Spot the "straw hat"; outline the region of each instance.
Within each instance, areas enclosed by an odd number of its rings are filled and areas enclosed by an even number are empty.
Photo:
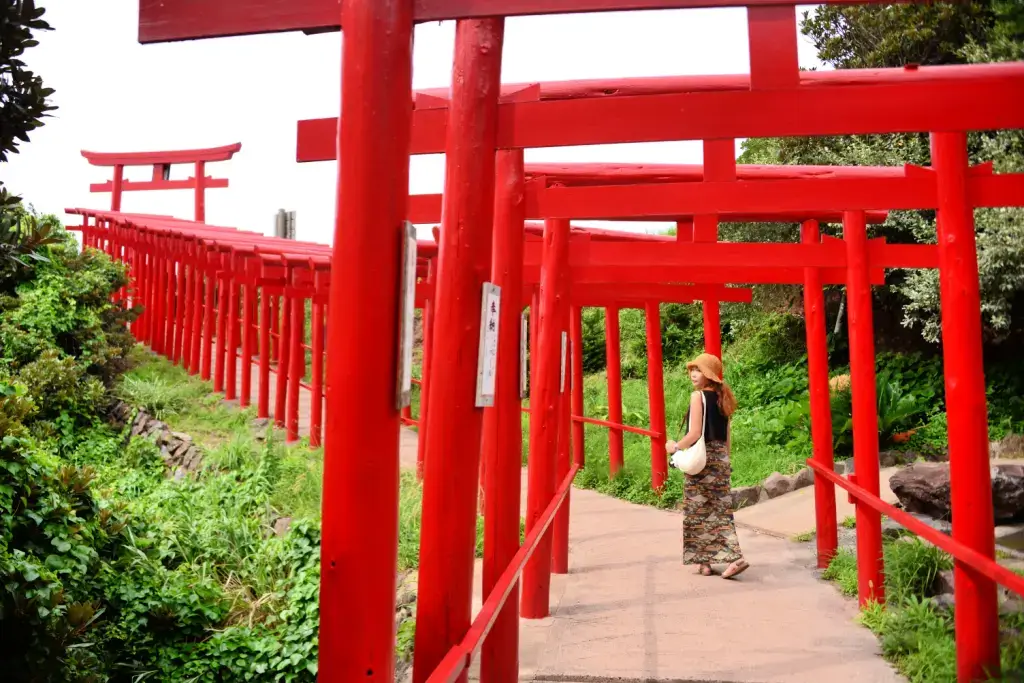
[[[709,380],[718,383],[722,383],[723,367],[721,360],[712,354],[704,353],[698,356],[693,360],[687,363],[687,370],[696,368]]]

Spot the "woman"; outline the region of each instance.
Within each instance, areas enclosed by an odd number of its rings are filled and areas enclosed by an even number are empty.
[[[687,364],[691,381],[697,390],[692,393],[687,416],[688,432],[678,443],[670,441],[666,444],[669,454],[691,447],[698,441],[703,430],[707,459],[705,468],[697,475],[686,477],[683,530],[683,564],[698,566],[698,573],[705,576],[714,575],[712,565],[728,565],[721,576],[731,580],[750,566],[742,557],[732,511],[730,451],[730,417],[736,409],[736,400],[730,388],[722,380],[723,368],[720,358],[705,352]]]

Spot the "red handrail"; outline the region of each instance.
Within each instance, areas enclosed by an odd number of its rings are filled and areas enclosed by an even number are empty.
[[[975,570],[1018,594],[1024,595],[1024,578],[984,556],[948,535],[939,531],[909,514],[887,503],[812,459],[808,459],[806,464],[814,470],[816,476],[821,476],[844,489],[860,501],[884,515],[889,517],[911,531]]]
[[[463,671],[467,670],[478,653],[525,566],[543,537],[550,527],[556,514],[564,503],[580,466],[573,465],[538,522],[525,538],[524,542],[495,585],[463,640],[449,651],[447,655],[429,677],[426,683],[454,683]]]
[[[578,415],[572,415],[573,421],[605,427],[612,429],[633,433],[653,438],[661,438],[663,435],[659,432],[631,426]]]

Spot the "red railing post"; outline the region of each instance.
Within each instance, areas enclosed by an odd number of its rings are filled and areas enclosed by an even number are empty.
[[[218,265],[217,261],[219,254],[210,250],[206,250],[206,261],[204,326],[202,344],[201,379],[208,382],[211,378],[213,362],[213,341],[215,330],[215,307],[216,285]]]
[[[183,254],[183,264],[182,268],[185,273],[185,285],[184,314],[180,362],[182,368],[188,371],[191,363],[192,339],[194,330],[195,310],[195,262],[191,242],[187,242]]]
[[[621,350],[619,308],[615,306],[610,306],[605,308],[606,314],[606,348],[608,415],[609,421],[616,424],[622,424],[622,403]],[[616,428],[611,428],[608,435],[609,443],[609,474],[614,477],[621,469],[623,465],[623,434],[621,430]]]
[[[568,261],[564,261],[559,270],[558,289],[559,354],[560,358],[558,408],[557,413],[557,443],[555,465],[555,475],[551,481],[552,491],[556,490],[558,484],[570,471],[571,405],[571,343],[569,333],[571,322],[570,290]],[[567,497],[555,517],[552,529],[552,574],[568,574],[569,523],[570,517],[570,497]]]
[[[571,355],[572,360],[571,411],[570,417],[572,438],[573,463],[581,468],[585,465],[585,450],[584,441],[585,427],[583,422],[574,418],[584,416],[583,363],[582,308],[578,306],[572,306],[570,317]]]
[[[432,355],[434,295],[432,293],[425,302],[422,314],[423,338],[420,396],[417,454],[417,478],[422,480],[425,465],[426,441],[428,418],[428,397],[431,372],[430,373]],[[427,281],[432,291],[435,284],[437,263],[436,258],[431,258],[428,262]]]
[[[660,306],[658,302],[648,302],[645,307],[645,318],[648,364],[647,374],[650,418],[650,429],[661,436],[650,438],[652,487],[657,492],[662,490],[667,479],[666,422]],[[707,307],[711,302],[705,301],[705,311],[712,310]],[[714,311],[718,313],[718,305],[715,301]]]
[[[724,182],[736,180],[735,141],[730,139],[703,140],[704,171],[702,179],[706,182]],[[705,351],[721,359],[722,353],[720,303],[716,300],[704,300],[703,305],[703,314],[705,345]],[[693,224],[693,242],[716,242],[718,238],[718,217],[714,215],[702,215],[696,217]]]
[[[230,258],[228,253],[218,253],[219,267],[216,279],[218,294],[217,299],[215,352],[213,385],[215,393],[224,391],[225,365],[227,357],[227,337],[229,313],[229,294],[231,287],[231,280],[230,265],[225,263]]]
[[[259,317],[259,357],[258,364],[259,372],[258,383],[257,414],[258,418],[269,418],[269,410],[271,345],[271,321],[272,311],[271,304],[272,296],[268,290],[266,274],[266,266],[261,266],[261,275],[263,283],[259,293],[260,312]]]
[[[282,294],[279,298],[280,303],[279,342],[279,350],[275,388],[273,419],[275,426],[285,429],[286,423],[286,409],[288,389],[288,381],[291,367],[290,363],[292,355],[291,338],[293,298],[290,290],[293,286],[293,271],[291,267],[287,267]]]
[[[540,291],[539,329],[537,335],[535,387],[531,387],[527,511],[526,525],[528,531],[534,527],[553,495],[558,423],[561,337],[562,327],[558,312],[558,276],[561,269],[567,269],[568,257],[569,220],[552,219],[545,222]],[[544,618],[550,614],[550,584],[552,549],[551,537],[543,539],[523,572],[522,616],[526,618]]]
[[[279,363],[281,358],[282,342],[280,334],[281,310],[281,294],[274,294],[271,299],[270,335],[271,351],[271,358],[273,363]]]
[[[828,371],[828,358],[823,291],[818,268],[804,268],[804,301],[810,404],[811,430],[814,460],[829,470],[834,470],[833,439]],[[814,483],[815,493],[817,564],[818,568],[827,568],[838,549],[835,486],[816,475]],[[805,221],[802,226],[801,235],[804,244],[816,244],[820,242],[818,221]]]
[[[237,399],[238,377],[238,352],[240,340],[239,309],[241,301],[240,280],[238,273],[242,273],[242,264],[238,256],[233,252],[228,256],[230,267],[229,280],[224,281],[228,291],[228,302],[226,314],[227,322],[225,373],[225,399],[232,400]]]
[[[175,284],[176,280],[173,242],[171,238],[163,237],[165,257],[164,261],[165,273],[164,288],[161,290],[164,304],[163,313],[163,325],[161,339],[161,354],[170,360],[173,354],[173,348],[175,328]]]
[[[305,374],[305,350],[303,345],[305,336],[305,298],[299,293],[291,300],[292,316],[291,327],[289,384],[286,411],[286,443],[293,443],[299,440],[299,393],[301,389],[301,381]]]
[[[932,133],[931,148],[938,189],[938,233],[942,336],[950,461],[953,538],[992,561],[995,556],[992,493],[988,443],[986,389],[983,368],[979,282],[973,211],[967,191],[968,162],[966,133]],[[956,560],[954,576],[957,603],[955,613],[958,681],[967,682],[1000,677],[1000,636],[996,582]]]
[[[413,14],[413,0],[349,0],[342,4],[341,24],[344,28],[339,145],[346,151],[339,161],[337,214],[331,272],[328,342],[331,353],[326,384],[332,415],[326,426],[318,677],[324,681],[392,681],[394,677],[394,615],[397,554],[399,414],[395,397],[399,294],[399,260],[408,193]],[[352,334],[352,325],[358,320],[359,334]]]
[[[242,270],[244,274],[244,283],[242,287],[241,353],[240,385],[239,405],[244,408],[251,404],[252,374],[253,365],[252,361],[254,334],[254,314],[256,310],[256,286],[254,282],[253,258],[245,258]]]
[[[187,297],[186,246],[184,241],[179,237],[174,239],[174,246],[175,262],[177,266],[176,281],[174,290],[175,308],[175,326],[171,362],[177,365],[182,357],[182,351],[184,344],[184,323],[187,306]]]
[[[315,275],[314,295],[311,310],[311,345],[312,349],[311,368],[310,446],[316,448],[322,444],[324,390],[323,389],[324,349],[324,305],[321,300],[324,288],[322,280],[329,275],[319,270]]]
[[[854,464],[858,484],[875,496],[879,496],[879,451],[872,297],[869,278],[865,214],[861,211],[849,211],[844,213],[844,235],[847,246],[847,261],[848,319],[853,412]],[[884,603],[884,563],[882,555],[881,518],[877,511],[859,502],[856,507],[857,531],[858,591],[860,604],[864,606],[871,602]]]
[[[475,406],[475,395],[483,282],[490,272],[494,198],[495,151],[504,19],[458,20],[446,143],[446,176],[435,300],[432,372],[429,401],[444,408],[430,413],[425,464],[418,606],[413,675],[415,683],[421,683],[464,636],[470,625],[473,563],[483,410]]]
[[[111,210],[117,212],[121,211],[121,206],[123,186],[123,172],[124,166],[117,163],[114,167],[114,173],[112,182],[111,201]]]
[[[189,373],[194,376],[200,372],[204,321],[204,303],[205,299],[204,288],[205,252],[198,243],[194,245],[192,278],[193,282],[193,328],[190,342],[189,363]]]
[[[525,215],[524,192],[524,154],[522,150],[500,150],[496,155],[494,239],[492,249],[492,282],[501,288],[503,301],[500,311],[497,367],[494,406],[484,410],[482,446],[485,480],[483,596],[489,595],[520,548],[521,451],[522,447],[520,381],[520,326]],[[518,679],[518,583],[497,618],[481,652],[481,679],[494,683],[515,683]]]

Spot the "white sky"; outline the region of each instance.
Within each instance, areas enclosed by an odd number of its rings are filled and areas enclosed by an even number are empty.
[[[242,142],[242,148],[233,161],[208,165],[208,175],[230,178],[230,188],[207,191],[207,222],[272,234],[277,209],[296,210],[298,238],[329,243],[333,235],[335,163],[298,164],[294,161],[296,120],[338,115],[340,92],[340,34],[281,34],[142,46],[137,43],[138,0],[44,0],[52,32],[39,36],[40,45],[27,51],[26,62],[54,89],[58,111],[0,171],[5,184],[41,211],[61,214],[66,206],[109,208],[109,194],[90,194],[89,183],[108,180],[112,170],[90,167],[79,151],[144,151],[206,147]],[[745,9],[741,9],[662,11],[515,18],[507,20],[503,67],[504,82],[749,72]],[[596,162],[701,163],[700,142],[676,142],[527,150],[526,162]],[[415,32],[414,88],[450,86],[454,22],[420,24]],[[191,191],[125,192],[122,209],[192,218]],[[412,158],[410,189],[414,194],[443,191],[443,154]],[[819,66],[812,44],[800,37],[800,66]],[[127,171],[128,178],[147,179],[152,171],[147,167]],[[623,228],[656,230],[666,225],[618,223]],[[190,167],[174,167],[171,177],[188,177]]]

